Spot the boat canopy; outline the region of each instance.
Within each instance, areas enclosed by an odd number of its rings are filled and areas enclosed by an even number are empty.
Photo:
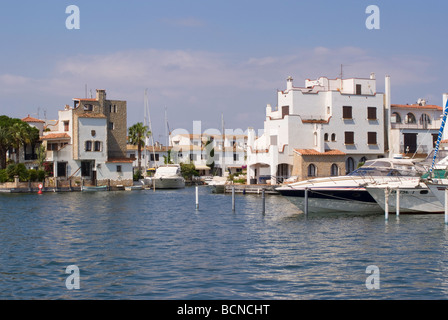
[[[413,162],[409,160],[397,159],[379,159],[377,160],[369,160],[362,166],[348,175],[351,176],[420,176],[421,172],[418,170]]]

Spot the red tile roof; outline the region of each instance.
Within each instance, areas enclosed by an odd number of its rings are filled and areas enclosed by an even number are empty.
[[[294,151],[302,155],[311,155],[324,156],[341,155],[345,155],[345,153],[341,151],[336,149],[330,150],[326,150],[323,153],[313,149],[294,149]]]
[[[45,135],[40,138],[41,140],[58,139],[70,139],[70,136],[68,134],[64,133],[50,133]]]
[[[110,163],[131,163],[135,160],[132,158],[110,158],[105,162]]]
[[[106,116],[102,114],[94,113],[86,113],[82,114],[80,114],[79,113],[78,118],[106,118]]]
[[[31,118],[29,114],[27,117],[22,119],[22,121],[27,122],[32,122],[45,123],[45,121],[32,117]]]

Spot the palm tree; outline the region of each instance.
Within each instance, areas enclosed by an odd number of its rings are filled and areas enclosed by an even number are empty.
[[[27,123],[21,121],[13,124],[11,128],[11,132],[12,144],[16,151],[16,163],[19,163],[20,157],[20,149],[23,145],[24,148],[26,144],[32,144],[38,140],[39,136],[39,131],[35,128],[28,125]]]
[[[129,131],[129,143],[133,145],[137,145],[138,151],[138,169],[141,173],[141,153],[142,147],[146,146],[145,145],[145,139],[151,135],[151,133],[148,128],[148,127],[143,125],[143,123],[139,122],[129,128],[128,133]]]
[[[5,169],[6,167],[6,156],[7,152],[11,145],[11,136],[9,128],[5,126],[0,126],[0,169]]]

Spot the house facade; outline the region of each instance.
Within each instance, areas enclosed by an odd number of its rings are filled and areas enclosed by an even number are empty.
[[[397,155],[401,155],[405,157],[418,158],[426,157],[434,148],[436,144],[441,123],[443,110],[441,106],[433,105],[428,105],[425,100],[421,99],[415,104],[407,105],[391,104],[390,128],[389,133],[390,150],[389,154],[392,156]]]
[[[132,160],[126,157],[126,134],[127,128],[126,101],[112,100],[106,99],[106,90],[97,90],[96,99],[73,99],[74,103],[73,107],[66,105],[64,110],[59,111],[57,125],[53,126],[51,131],[44,132],[41,138],[47,150],[47,160],[53,164],[54,177],[60,180],[83,180],[93,184],[128,185],[132,184]]]
[[[285,90],[277,92],[277,107],[267,105],[263,134],[256,138],[255,130],[249,127],[248,134],[247,163],[248,170],[247,179],[248,183],[266,183],[277,184],[293,176],[300,180],[314,177],[327,176],[331,174],[343,175],[356,169],[357,165],[367,160],[384,156],[385,148],[384,123],[385,114],[384,107],[384,94],[377,92],[375,75],[371,74],[369,78],[333,79],[322,77],[316,80],[305,80],[305,87],[295,87],[291,76],[287,80]]]
[[[201,176],[210,175],[222,175],[240,173],[245,169],[246,159],[247,135],[241,132],[231,134],[211,133],[192,134],[184,133],[174,133],[170,138],[170,142],[172,149],[171,157],[175,163],[193,163]]]

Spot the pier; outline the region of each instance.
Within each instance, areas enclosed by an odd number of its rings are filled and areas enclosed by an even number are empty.
[[[235,193],[250,194],[262,194],[264,189],[265,194],[278,195],[280,194],[274,189],[280,186],[278,185],[263,185],[259,184],[255,185],[243,185],[231,184],[225,186],[225,193],[232,193],[232,189],[234,189]]]

